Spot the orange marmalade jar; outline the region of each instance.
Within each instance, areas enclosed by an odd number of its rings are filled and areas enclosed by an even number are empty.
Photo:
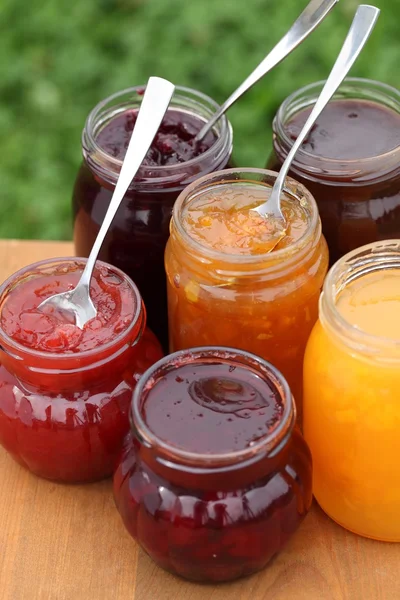
[[[320,301],[319,319],[310,337],[305,355],[304,376],[304,434],[312,452],[314,494],[322,509],[339,524],[357,534],[384,541],[400,542],[400,254],[400,239],[372,243],[351,252],[340,259],[331,269],[326,279]]]
[[[282,202],[287,224],[285,235],[278,239],[273,225],[249,209],[261,204],[268,196],[277,173],[258,169],[228,169],[201,178],[187,187],[179,196],[174,206],[165,258],[168,300],[170,348],[171,352],[196,346],[220,345],[234,347],[254,353],[275,365],[286,377],[292,390],[301,415],[302,367],[306,343],[318,315],[318,300],[328,265],[328,249],[321,232],[321,225],[315,201],[309,192],[300,184],[288,177]],[[273,249],[272,239],[279,242]]]

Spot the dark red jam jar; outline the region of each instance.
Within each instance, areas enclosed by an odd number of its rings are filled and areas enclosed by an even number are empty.
[[[162,356],[160,345],[152,332],[146,328],[146,314],[139,292],[131,280],[118,269],[102,263],[97,263],[91,286],[92,299],[98,311],[97,317],[89,321],[82,332],[73,324],[63,322],[54,314],[44,314],[36,308],[42,300],[57,292],[69,289],[76,284],[83,268],[84,259],[59,258],[35,263],[17,272],[0,286],[0,443],[17,461],[38,476],[62,482],[84,482],[98,480],[111,475],[121,448],[123,438],[129,430],[129,408],[134,387],[141,374]]]
[[[134,392],[131,410],[132,431],[126,439],[120,462],[114,476],[114,493],[117,507],[129,533],[162,568],[191,580],[215,582],[231,580],[260,570],[278,553],[297,529],[311,505],[312,465],[308,447],[295,423],[295,406],[288,384],[274,367],[257,356],[238,350],[220,347],[205,347],[176,352],[158,362],[143,375]]]
[[[164,267],[164,250],[169,234],[169,225],[173,204],[182,189],[199,176],[225,168],[230,160],[232,148],[232,129],[225,117],[220,119],[213,130],[198,147],[193,144],[194,137],[201,127],[214,113],[218,106],[212,99],[194,90],[177,87],[169,108],[151,149],[120,207],[100,252],[100,258],[120,268],[135,281],[146,305],[149,325],[166,348],[168,336],[166,286]],[[74,238],[77,256],[88,256],[109,204],[126,150],[143,94],[143,87],[136,87],[119,92],[99,103],[88,116],[82,136],[83,162],[77,177],[73,194]]]
[[[400,91],[380,82],[363,79],[347,78],[321,115],[293,161],[290,172],[291,176],[305,185],[317,201],[322,223],[323,232],[328,244],[331,264],[353,249],[371,242],[400,237]],[[319,82],[300,89],[287,98],[280,107],[273,122],[273,153],[267,164],[270,169],[278,170],[297,137],[321,90],[324,82]]]

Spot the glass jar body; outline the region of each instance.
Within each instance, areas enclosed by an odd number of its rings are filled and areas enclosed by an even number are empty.
[[[238,466],[235,470],[229,469],[192,476],[190,480],[187,470],[176,464],[173,470],[164,468],[157,461],[157,449],[153,450],[153,460],[149,460],[149,451],[131,434],[126,438],[123,452],[114,477],[114,494],[117,508],[130,535],[137,540],[154,561],[165,569],[190,580],[215,582],[232,580],[259,571],[279,552],[297,529],[311,506],[311,455],[299,430],[295,428],[283,449],[272,458],[265,458],[255,465]]]
[[[303,184],[313,195],[318,205],[324,235],[328,244],[331,264],[350,251],[370,242],[400,237],[400,147],[383,155],[357,161],[353,160],[331,160],[299,150],[291,166],[290,175]],[[296,113],[315,103],[323,84],[320,82],[303,88],[285,100],[278,111],[273,124],[273,150],[266,167],[278,171],[294,141],[285,134],[285,125]],[[354,78],[348,78],[335,95],[335,99],[365,99],[400,112],[400,93],[395,89],[378,82]]]
[[[400,451],[399,427],[400,423],[400,405],[398,400],[400,381],[400,353],[397,349],[389,358],[383,345],[379,348],[372,345],[358,348],[336,325],[327,314],[325,287],[320,306],[320,318],[311,335],[306,349],[304,369],[304,411],[303,416],[304,434],[313,455],[313,476],[314,496],[324,511],[339,524],[357,534],[384,541],[400,542],[400,468],[398,459]]]
[[[302,374],[304,353],[308,337],[318,316],[318,300],[328,265],[328,251],[322,235],[318,216],[305,243],[293,250],[287,249],[261,257],[255,257],[253,263],[226,262],[223,256],[210,257],[191,247],[190,240],[181,235],[177,222],[180,218],[178,210],[171,223],[171,235],[167,246],[165,258],[167,280],[170,350],[174,351],[195,346],[216,345],[231,346],[257,354],[277,367],[288,381],[295,398],[300,421],[302,410]],[[253,169],[242,176],[248,180],[253,176],[271,184],[275,179],[275,173]],[[306,198],[311,197],[305,188],[290,180],[287,189]],[[222,182],[233,173],[229,170],[213,176],[213,182],[219,176]],[[205,178],[199,182],[199,186],[207,184]],[[190,191],[185,190],[184,194],[190,197]]]
[[[232,129],[224,117],[216,128],[218,138],[214,145],[202,155],[187,162],[169,166],[142,167],[128,191],[110,228],[100,252],[100,258],[120,268],[134,280],[138,287],[146,306],[149,325],[166,348],[168,335],[166,288],[164,266],[164,252],[169,233],[169,224],[173,205],[180,192],[192,181],[201,175],[223,168],[229,163],[232,149]],[[95,140],[97,131],[116,114],[124,110],[139,107],[142,96],[142,88],[133,88],[117,94],[99,104],[89,116],[83,134],[83,163],[78,173],[73,194],[74,234],[75,249],[78,256],[88,256],[100,227],[112,196],[119,173],[121,162],[100,152]],[[204,121],[209,119],[219,106],[211,99],[193,90],[178,88],[170,105],[173,109],[194,115]]]
[[[146,328],[146,317],[143,305],[136,321],[122,334],[106,347],[69,355],[40,352],[18,345],[0,329],[0,443],[17,462],[39,476],[61,482],[88,482],[111,476],[122,445],[122,441],[129,429],[128,414],[132,391],[142,373],[162,356],[160,344],[152,332]],[[25,269],[35,270],[48,265],[47,260]],[[12,289],[14,278],[10,278],[2,287]],[[56,259],[66,263],[70,259]],[[140,297],[135,289],[140,306]]]

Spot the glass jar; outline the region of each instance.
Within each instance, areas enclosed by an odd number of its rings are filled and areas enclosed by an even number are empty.
[[[114,493],[117,507],[129,533],[160,566],[176,574],[192,580],[217,582],[231,580],[261,570],[283,546],[297,529],[310,507],[312,498],[311,489],[312,466],[310,452],[295,422],[295,408],[290,390],[284,378],[275,368],[258,357],[235,349],[213,347],[192,349],[175,353],[161,360],[146,372],[135,389],[131,410],[132,433],[126,439],[122,455],[114,477]],[[167,442],[156,436],[148,426],[144,404],[157,384],[169,372],[185,365],[195,368],[199,363],[213,365],[222,362],[229,366],[229,373],[239,366],[259,377],[270,393],[272,389],[283,406],[280,420],[272,430],[242,450],[219,454],[190,452],[174,444],[174,438]],[[221,436],[230,425],[226,420],[221,419]],[[165,394],[175,393],[164,381]],[[222,406],[221,415],[227,411]]]
[[[36,350],[22,345],[7,335],[0,326],[0,444],[22,465],[38,476],[62,482],[84,482],[98,480],[111,475],[121,448],[123,438],[129,429],[128,415],[132,392],[141,374],[162,356],[160,345],[151,331],[147,330],[145,309],[136,286],[118,269],[102,264],[115,276],[128,283],[135,300],[135,313],[132,322],[110,342],[90,350],[73,353],[55,353]],[[9,294],[20,285],[38,275],[52,273],[59,264],[75,264],[83,259],[59,258],[38,262],[18,271],[0,286],[0,312]]]
[[[276,173],[258,169],[235,170],[230,169],[201,178],[184,190],[175,203],[165,258],[168,298],[170,351],[205,345],[223,345],[243,349],[258,355],[274,364],[288,381],[297,403],[298,413],[301,420],[302,373],[304,353],[307,340],[318,315],[318,300],[328,265],[328,253],[314,199],[303,186],[288,177],[285,189],[289,199],[300,203],[307,214],[308,224],[304,235],[293,244],[267,254],[245,255],[223,253],[201,244],[191,237],[181,223],[183,211],[202,190],[215,189],[220,185],[240,186],[243,182],[270,188],[276,179]]]
[[[232,150],[232,129],[226,118],[222,117],[215,126],[217,140],[206,152],[186,162],[167,166],[143,166],[132,183],[109,230],[100,252],[100,258],[120,268],[136,282],[146,306],[149,326],[164,345],[168,345],[167,303],[164,264],[164,252],[169,233],[169,223],[174,202],[181,191],[197,177],[225,167],[229,162]],[[127,110],[139,107],[143,94],[143,87],[135,87],[117,93],[99,103],[89,114],[82,136],[83,162],[76,179],[73,195],[74,233],[75,250],[78,256],[88,256],[107,210],[119,173],[122,162],[103,151],[95,140],[99,131],[116,116]],[[194,90],[178,87],[170,103],[170,108],[188,115],[193,115],[205,123],[219,107],[212,99]]]
[[[313,153],[303,148],[298,151],[290,169],[290,175],[307,187],[316,199],[322,223],[323,232],[328,244],[331,264],[348,252],[363,245],[374,241],[400,237],[400,143],[396,149],[365,158],[356,160],[327,158]],[[268,168],[278,170],[293,144],[293,140],[288,133],[288,124],[293,117],[305,109],[314,105],[321,91],[324,82],[318,82],[307,86],[295,92],[282,103],[273,121],[273,152],[267,164]],[[398,135],[400,141],[400,92],[392,87],[376,81],[348,77],[334,96],[336,100],[358,100],[371,102],[377,109],[381,108],[383,112],[389,109],[399,114]],[[370,139],[369,145],[374,148],[374,140]]]
[[[314,494],[322,509],[340,525],[358,534],[385,541],[400,542],[400,431],[400,339],[396,341],[366,333],[343,317],[337,307],[338,298],[347,290],[352,282],[360,282],[365,275],[376,274],[381,276],[383,269],[400,270],[400,240],[371,243],[348,254],[334,265],[327,276],[319,306],[320,317],[310,337],[305,355],[304,378],[304,434],[312,452],[314,471]]]

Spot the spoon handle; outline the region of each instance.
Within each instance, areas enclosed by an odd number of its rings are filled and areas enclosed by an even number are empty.
[[[97,257],[105,237],[122,200],[141,165],[151,145],[164,117],[175,89],[175,85],[164,79],[151,76],[148,81],[137,118],[128,147],[110,203],[98,234],[91,251],[79,283],[89,287],[92,274]]]
[[[249,89],[274,67],[278,64],[298,46],[319,24],[326,16],[339,0],[312,0],[304,10],[283,38],[277,44],[248,77],[233,93],[202,128],[196,137],[196,141],[202,140],[208,132],[225,112]]]
[[[350,28],[341,50],[326,82],[305,124],[287,156],[280,170],[274,185],[274,189],[281,189],[292,161],[295,155],[317,119],[336,91],[350,70],[363,48],[374,28],[380,12],[378,8],[368,5],[360,5],[357,10]]]

